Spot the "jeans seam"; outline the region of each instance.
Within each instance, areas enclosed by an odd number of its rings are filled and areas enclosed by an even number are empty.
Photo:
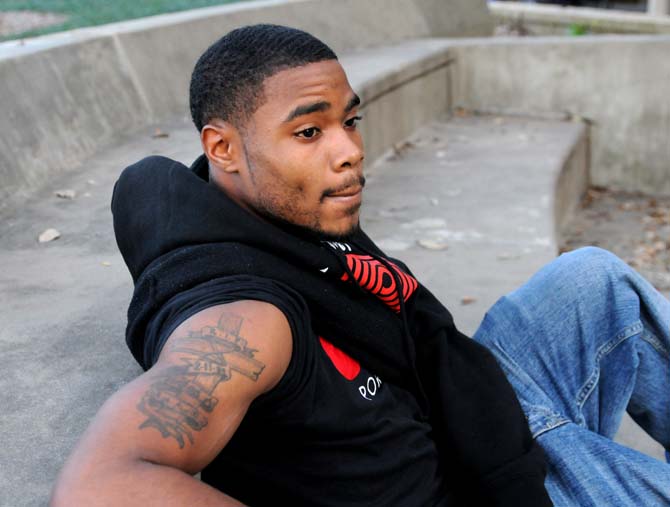
[[[655,335],[645,328],[644,332],[641,335],[641,339],[649,344],[662,356],[666,359],[670,359],[670,353],[660,340]]]
[[[568,418],[562,418],[553,423],[547,423],[542,429],[538,430],[532,434],[532,439],[536,439],[543,434],[556,428],[562,426],[571,422]]]
[[[605,343],[599,347],[595,356],[594,369],[592,373],[580,389],[576,399],[577,405],[581,412],[582,408],[597,384],[600,374],[600,364],[603,358],[619,345],[636,334],[640,334],[643,329],[643,324],[639,321],[625,328],[611,340]]]
[[[531,431],[532,438],[536,438],[546,432],[571,422],[568,418],[547,407],[537,405],[526,402],[515,389],[515,392],[524,412]],[[519,379],[527,377],[532,381],[525,370],[517,366],[517,363],[508,355],[506,350],[499,346],[491,349],[496,359],[508,378],[512,377]],[[539,423],[531,423],[533,413],[538,414]],[[515,383],[509,380],[512,385]],[[537,430],[532,429],[539,427]],[[543,415],[539,415],[541,411]]]

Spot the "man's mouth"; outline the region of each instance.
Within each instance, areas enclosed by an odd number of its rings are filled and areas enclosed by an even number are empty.
[[[334,193],[330,193],[325,197],[352,197],[360,194],[363,188],[362,186],[358,185],[359,186],[352,187]]]
[[[322,200],[326,198],[335,198],[342,199],[359,197],[365,185],[366,180],[364,176],[360,176],[352,182],[349,182],[343,187],[327,190],[323,193]]]

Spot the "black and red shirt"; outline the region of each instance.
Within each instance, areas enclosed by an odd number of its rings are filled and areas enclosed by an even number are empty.
[[[152,325],[161,327],[163,332],[148,334],[157,337],[155,358],[172,330],[182,321],[206,307],[241,300],[260,300],[273,304],[285,314],[293,333],[293,353],[288,369],[277,386],[254,402],[232,439],[220,454],[202,473],[202,480],[251,506],[277,505],[370,506],[447,506],[436,446],[431,437],[431,427],[411,393],[386,381],[332,344],[326,336],[318,336],[312,329],[310,314],[302,298],[294,291],[278,282],[250,276],[231,277],[224,290],[218,283],[215,295],[206,287],[199,287],[181,294],[160,312]]]

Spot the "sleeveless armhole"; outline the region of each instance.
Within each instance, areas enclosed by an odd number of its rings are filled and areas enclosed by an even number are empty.
[[[307,340],[311,331],[309,310],[303,298],[291,288],[275,280],[247,275],[239,275],[212,280],[180,293],[169,300],[154,316],[148,324],[144,344],[145,363],[151,367],[157,361],[163,347],[174,330],[186,320],[201,311],[214,306],[245,300],[255,300],[269,303],[276,307],[285,315],[290,327],[292,338],[292,352],[288,367],[280,380],[274,388],[255,399],[250,410],[257,409],[268,404],[273,404],[296,392],[302,376],[297,366],[305,363],[304,359],[307,352]]]

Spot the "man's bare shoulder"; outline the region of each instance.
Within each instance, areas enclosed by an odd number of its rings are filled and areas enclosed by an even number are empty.
[[[253,391],[265,392],[276,385],[287,368],[292,352],[292,338],[290,326],[284,313],[270,303],[252,300],[242,301],[209,307],[188,318],[172,332],[165,345],[154,368],[158,369],[171,368],[175,365],[188,365],[191,372],[218,378],[223,382],[236,377],[245,378],[257,384]]]

